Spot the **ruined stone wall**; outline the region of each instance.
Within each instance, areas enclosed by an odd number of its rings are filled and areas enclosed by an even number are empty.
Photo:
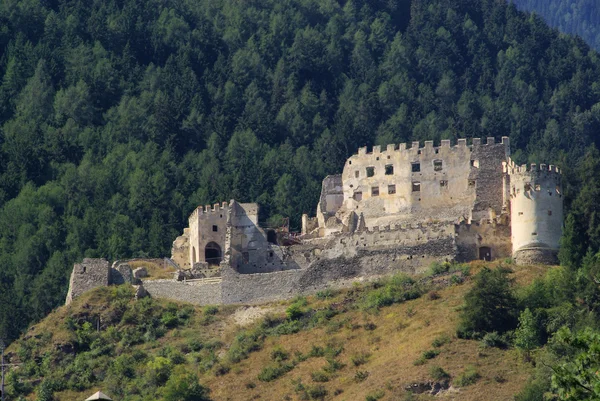
[[[221,284],[220,280],[206,281],[195,281],[183,282],[171,280],[145,280],[143,285],[147,292],[154,298],[161,298],[200,305],[215,304],[219,304],[223,303],[221,295]]]
[[[205,255],[207,245],[211,243],[217,244],[221,251],[222,256],[225,239],[225,235],[229,205],[225,201],[221,205],[216,204],[212,207],[208,205],[204,207],[200,206],[189,216],[189,262],[191,266],[198,262],[206,262]]]
[[[489,248],[492,260],[510,257],[512,253],[511,232],[511,228],[507,221],[502,223],[494,221],[490,222],[484,221],[481,223],[468,224],[464,222],[456,226],[457,261],[463,262],[480,259],[486,254],[481,252],[485,248]]]
[[[190,230],[189,227],[184,229],[183,235],[177,237],[173,243],[171,253],[171,258],[180,268],[184,269],[188,269],[192,267],[190,257],[190,249],[189,232]]]
[[[244,274],[271,272],[286,270],[307,269],[323,260],[336,260],[340,258],[349,258],[368,255],[372,259],[374,255],[381,254],[386,256],[369,261],[369,263],[381,263],[385,266],[389,265],[386,259],[391,258],[393,263],[397,260],[414,260],[415,265],[427,265],[434,261],[452,260],[455,254],[454,245],[455,228],[453,223],[437,223],[428,225],[400,226],[378,228],[368,231],[340,234],[332,236],[310,240],[305,240],[302,244],[285,247],[281,247],[269,244],[267,249],[274,253],[274,260],[265,262],[262,267],[249,268],[244,263],[240,263],[238,258],[240,253],[236,248],[232,254],[237,255],[231,265],[236,272]],[[440,249],[439,244],[445,244]]]
[[[68,294],[66,300],[67,305],[71,303],[73,299],[79,296],[85,292],[99,287],[108,286],[110,282],[110,267],[108,261],[104,259],[92,259],[86,258],[81,263],[75,264],[70,278]]]
[[[343,204],[344,200],[343,186],[342,179],[342,174],[332,175],[328,176],[323,180],[321,194],[319,202],[317,206],[317,219],[319,226],[325,228],[326,226],[326,222],[329,218],[333,217]],[[321,235],[328,235],[325,232]]]
[[[508,197],[505,193],[503,163],[507,161],[510,155],[509,138],[503,137],[501,143],[495,143],[494,138],[487,138],[487,144],[481,144],[479,139],[474,138],[471,155],[471,171],[469,175],[469,180],[474,183],[476,195],[475,202],[473,206],[472,219],[478,221],[482,219],[492,219],[501,214],[504,208],[507,212],[508,206]]]
[[[299,246],[293,251],[297,257],[304,254],[308,266],[302,269],[256,274],[241,274],[230,268],[224,268],[222,272],[222,303],[252,303],[288,299],[296,295],[311,293],[327,288],[349,287],[354,281],[371,280],[381,276],[401,272],[412,274],[424,272],[432,262],[453,260],[456,248],[453,236],[443,236],[418,244],[390,247],[378,249],[374,247],[347,246],[348,242],[339,244],[334,250],[327,249],[327,243],[307,245],[302,250]],[[344,253],[343,250],[350,248],[355,249],[352,254]],[[365,237],[363,241],[369,242],[374,239]]]

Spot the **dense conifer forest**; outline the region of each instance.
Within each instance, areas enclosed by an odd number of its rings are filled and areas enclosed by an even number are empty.
[[[543,17],[552,27],[556,27],[562,32],[573,35],[579,35],[591,46],[597,50],[600,50],[600,9],[596,0],[512,0],[519,8],[528,11],[534,11]]]
[[[344,160],[360,146],[401,142],[510,135],[516,161],[543,161],[563,166],[568,217],[561,260],[577,268],[586,254],[595,254],[600,248],[600,156],[595,146],[600,142],[600,57],[580,39],[561,36],[539,17],[521,12],[503,0],[258,0],[93,0],[5,0],[0,6],[0,336],[13,340],[30,322],[40,319],[64,300],[72,263],[84,257],[168,256],[172,241],[186,224],[187,216],[197,205],[232,199],[260,202],[265,223],[274,224],[289,215],[292,227],[298,229],[301,213],[314,211],[324,175],[341,172]]]

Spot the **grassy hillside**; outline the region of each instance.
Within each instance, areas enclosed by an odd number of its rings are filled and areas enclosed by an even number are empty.
[[[450,398],[465,400],[507,400],[523,388],[533,369],[515,350],[483,347],[479,341],[458,339],[455,332],[464,295],[472,285],[471,274],[480,270],[480,263],[452,268],[453,272],[413,280],[399,276],[337,292],[324,291],[314,296],[260,306],[196,307],[153,299],[133,300],[127,287],[102,288],[86,294],[71,305],[57,309],[8,348],[12,362],[21,363],[9,375],[7,390],[12,399],[23,397],[33,400],[81,400],[100,389],[117,400],[166,399],[202,399],[203,387],[210,389],[207,400],[307,400],[311,399],[362,400],[394,400],[415,399],[404,388],[414,383],[443,380],[444,372],[448,374],[451,386],[447,391]],[[519,284],[529,283],[547,270],[543,267],[513,267],[512,275]]]

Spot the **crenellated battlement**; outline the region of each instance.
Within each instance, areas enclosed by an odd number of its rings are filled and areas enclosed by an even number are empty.
[[[441,140],[440,146],[434,146],[434,141],[424,141],[424,146],[421,146],[421,142],[415,141],[411,143],[389,144],[382,151],[382,147],[377,145],[370,150],[366,147],[359,148],[358,153],[354,156],[377,155],[384,154],[382,155],[400,154],[404,153],[411,156],[415,154],[436,154],[442,151],[448,152],[454,150],[471,149],[482,146],[495,145],[503,144],[508,149],[510,146],[510,141],[508,137],[502,137],[500,142],[497,142],[494,137],[488,137],[483,144],[481,138],[473,138],[469,142],[466,138],[458,139],[456,144],[452,146],[451,140]]]
[[[210,215],[214,214],[218,212],[225,211],[229,209],[229,202],[222,202],[221,204],[217,203],[213,205],[200,205],[190,214],[189,218],[190,220],[196,218],[196,217],[201,218],[201,216],[206,214]]]
[[[561,175],[562,173],[559,167],[554,165],[540,164],[533,163],[529,164],[517,165],[513,160],[509,158],[507,162],[503,163],[504,172],[512,176],[524,175],[533,176],[543,174],[551,175],[556,174]]]

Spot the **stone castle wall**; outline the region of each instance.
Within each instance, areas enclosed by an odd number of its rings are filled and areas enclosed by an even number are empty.
[[[344,209],[363,214],[368,227],[411,221],[421,222],[430,221],[453,221],[472,219],[472,211],[489,213],[490,208],[499,215],[503,207],[502,184],[503,175],[502,164],[510,153],[509,140],[505,137],[497,144],[493,138],[488,138],[486,144],[475,138],[469,146],[464,138],[452,147],[449,140],[442,140],[440,147],[434,147],[432,141],[426,141],[424,148],[416,141],[408,148],[406,144],[388,145],[385,151],[375,145],[370,153],[365,147],[347,160],[342,176],[344,197]]]
[[[183,282],[171,280],[145,280],[143,283],[144,288],[152,297],[168,299],[181,302],[185,302],[199,305],[216,304],[223,304],[221,293],[221,280],[191,280],[187,282]]]

